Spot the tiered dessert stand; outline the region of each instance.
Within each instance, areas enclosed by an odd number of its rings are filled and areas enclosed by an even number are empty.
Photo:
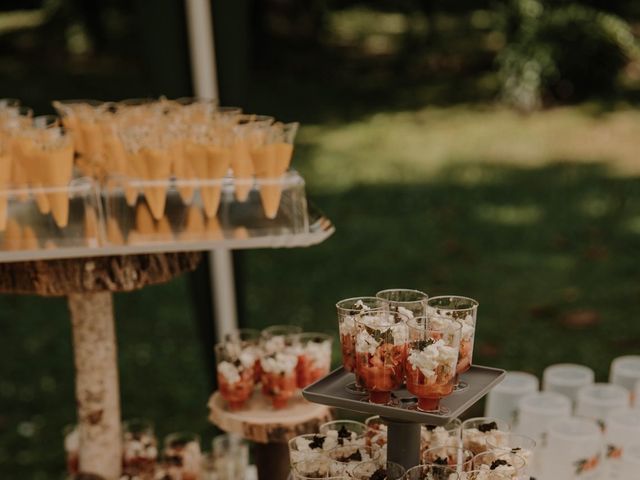
[[[165,223],[140,216],[138,206],[145,201],[140,193],[137,204],[126,203],[121,189],[99,189],[90,182],[79,186],[75,180],[69,188],[0,190],[6,224],[0,235],[0,292],[52,296],[67,296],[72,323],[76,376],[77,417],[80,435],[80,470],[97,474],[108,480],[119,478],[121,466],[121,419],[112,292],[137,290],[147,285],[165,282],[196,267],[204,250],[310,246],[322,242],[334,232],[333,226],[320,212],[307,206],[303,180],[294,171],[282,178],[282,199],[276,219],[268,219],[263,216],[256,185],[247,202],[236,202],[226,180],[220,183],[223,201],[215,224],[193,215],[192,205],[187,208],[174,201],[180,185],[161,185],[167,192],[167,218]],[[44,196],[69,198],[68,222],[64,228],[57,225],[51,215],[43,215],[36,204]],[[328,415],[325,407],[315,407],[313,415],[320,419]],[[141,192],[146,188],[159,188],[155,185],[134,185]]]

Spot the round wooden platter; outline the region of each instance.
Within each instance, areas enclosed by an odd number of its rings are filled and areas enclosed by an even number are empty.
[[[232,412],[228,410],[226,401],[222,398],[219,392],[215,392],[210,398],[208,405],[210,409],[210,421],[224,431],[237,434],[248,440],[260,443],[283,443],[298,435],[317,432],[320,425],[332,419],[332,414],[329,407],[308,402],[303,398],[300,390],[289,401],[287,408],[277,410],[273,408],[270,401],[262,395],[260,391],[256,390],[244,409]]]

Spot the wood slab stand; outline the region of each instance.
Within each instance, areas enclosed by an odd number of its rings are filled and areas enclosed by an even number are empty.
[[[30,261],[0,264],[0,292],[15,294],[34,294],[44,296],[67,296],[71,318],[76,376],[77,413],[80,438],[79,467],[81,472],[97,474],[108,480],[117,480],[121,473],[121,427],[117,353],[113,311],[112,292],[136,290],[148,285],[165,282],[185,272],[195,269],[201,257],[199,252],[164,253],[41,261]]]
[[[287,480],[289,473],[289,466],[288,441],[292,438],[301,434],[317,432],[321,424],[331,420],[332,416],[331,409],[327,406],[306,402],[299,391],[290,401],[287,408],[280,410],[274,410],[269,402],[258,389],[249,401],[245,409],[232,412],[228,410],[225,401],[218,392],[214,393],[209,400],[210,420],[220,429],[240,436],[255,443],[253,449],[259,480]]]

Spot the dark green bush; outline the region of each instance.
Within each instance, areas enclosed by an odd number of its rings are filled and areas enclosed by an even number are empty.
[[[615,92],[620,74],[631,58],[638,58],[638,45],[629,25],[617,16],[579,4],[564,4],[554,7],[537,0],[512,0],[503,8],[500,27],[506,36],[507,44],[497,57],[503,97],[505,101],[523,110],[531,110],[539,107],[547,100],[563,102],[574,102]]]

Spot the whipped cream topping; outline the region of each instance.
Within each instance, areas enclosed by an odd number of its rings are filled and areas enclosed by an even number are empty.
[[[326,368],[330,365],[331,359],[331,343],[327,341],[318,342],[310,341],[302,348],[302,353],[309,359],[313,368]]]
[[[458,355],[457,349],[448,345],[440,339],[421,350],[411,349],[408,360],[413,369],[419,369],[429,382],[435,380],[437,375],[436,371],[440,366],[452,374],[456,364]]]
[[[230,362],[224,361],[219,363],[217,367],[218,373],[222,375],[227,383],[232,384],[237,383],[241,379],[239,367]]]
[[[123,450],[124,461],[139,458],[143,458],[151,460],[155,460],[158,455],[155,438],[148,434],[140,434],[136,435],[129,432],[124,433]]]
[[[485,432],[483,432],[476,428],[468,428],[463,430],[462,435],[464,448],[467,448],[476,454],[485,451],[487,447],[487,440],[493,445],[500,445],[504,444],[506,434],[507,433],[497,429],[493,429]]]
[[[296,355],[285,353],[279,353],[281,352],[261,358],[260,363],[263,371],[269,373],[290,374],[295,370],[298,360]]]
[[[316,455],[293,463],[293,468],[294,472],[306,478],[325,478],[329,476],[329,460],[327,457],[320,455]],[[297,477],[294,473],[293,478]]]
[[[422,443],[425,449],[440,447],[458,447],[458,439],[456,435],[453,435],[443,427],[439,426],[431,430],[423,427],[421,430],[421,437]]]
[[[79,430],[76,426],[74,429],[65,436],[64,443],[64,448],[66,452],[74,452],[79,450],[80,438]]]
[[[490,465],[481,465],[479,469],[477,469],[481,471],[477,475],[475,480],[504,480],[505,478],[509,478],[513,480],[518,480],[518,473],[516,468],[511,465],[499,465],[492,469]]]
[[[399,313],[407,317],[407,319],[415,318],[414,317],[414,315],[412,311],[404,307],[400,306],[398,306],[397,309],[398,313]]]

